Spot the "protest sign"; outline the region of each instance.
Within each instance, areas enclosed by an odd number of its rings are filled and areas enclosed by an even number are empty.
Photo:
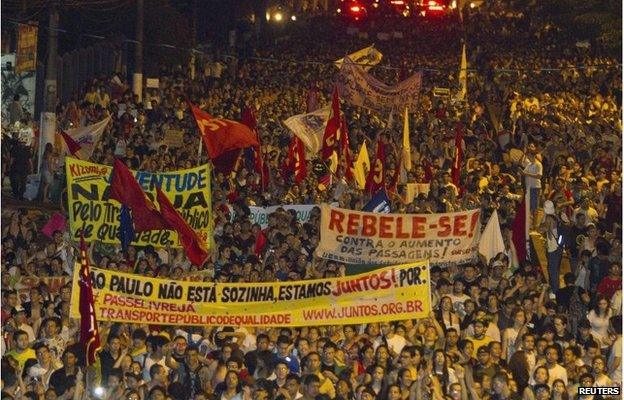
[[[70,228],[74,240],[79,240],[83,225],[85,242],[96,240],[106,243],[119,244],[119,231],[120,203],[109,200],[108,195],[112,167],[88,162],[68,157],[66,163]],[[140,171],[132,171],[139,184],[151,200],[155,198],[155,184],[159,185],[167,197],[205,244],[208,248],[212,234],[212,217],[210,183],[210,166],[204,165],[195,168],[157,174]],[[176,232],[167,230],[149,231],[138,234],[132,245],[151,245],[155,247],[181,247]]]
[[[476,259],[480,233],[480,210],[440,214],[380,214],[342,209],[323,204],[321,208],[321,239],[315,254],[323,258],[350,264],[390,264],[400,262],[411,262],[417,260],[428,260],[433,264],[448,262],[461,263]]]
[[[169,147],[177,148],[182,146],[183,144],[184,131],[180,130],[170,130],[165,131],[164,137],[162,142]]]
[[[96,313],[99,320],[128,323],[172,325],[264,326],[269,327],[287,326],[291,327],[367,323],[410,319],[427,317],[431,310],[429,269],[427,261],[388,267],[353,276],[301,281],[258,283],[226,283],[175,281],[148,277],[95,268],[91,268]],[[75,268],[70,315],[79,319],[79,264]]]
[[[312,209],[319,206],[316,205],[281,205],[283,206],[260,207],[250,206],[250,219],[252,224],[259,224],[262,229],[268,228],[268,216],[274,212],[281,208],[287,211],[294,210],[297,216],[297,222],[303,224],[309,220]]]

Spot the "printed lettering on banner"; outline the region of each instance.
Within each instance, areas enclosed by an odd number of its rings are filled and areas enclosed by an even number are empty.
[[[478,209],[469,211],[440,214],[381,214],[341,209],[324,203],[321,207],[321,239],[315,253],[323,258],[349,264],[390,264],[398,262],[409,262],[417,260],[427,260],[433,264],[449,262],[463,263],[476,259],[480,234],[480,213]]]
[[[66,168],[70,226],[73,239],[79,240],[84,227],[84,237],[86,242],[97,240],[104,243],[119,244],[119,235],[120,203],[109,200],[108,195],[112,167],[67,157]],[[211,178],[210,166],[205,165],[194,168],[155,174],[150,172],[132,171],[139,184],[150,199],[155,200],[155,184],[159,185],[165,194],[182,216],[198,234],[208,249],[212,236],[212,214],[210,182]],[[168,230],[159,230],[140,233],[132,244],[141,246],[150,245],[157,247],[181,247],[176,232]]]
[[[311,326],[379,322],[420,318],[425,318],[431,310],[431,297],[429,267],[428,261],[387,267],[353,276],[313,280],[267,283],[219,283],[195,281],[179,281],[160,279],[96,268],[91,268],[96,313],[99,320],[128,323],[174,325],[207,325],[260,327],[293,326]],[[79,266],[75,266],[70,315],[79,319]]]

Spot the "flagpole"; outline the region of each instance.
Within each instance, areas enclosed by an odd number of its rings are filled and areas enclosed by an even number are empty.
[[[198,165],[199,165],[201,161],[202,147],[203,149],[202,143],[203,145],[201,136],[199,139],[198,153],[197,156],[197,161]]]

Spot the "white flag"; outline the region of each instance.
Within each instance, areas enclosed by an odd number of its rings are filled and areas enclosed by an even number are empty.
[[[313,154],[317,154],[321,150],[324,131],[330,116],[330,107],[328,106],[310,113],[294,115],[283,122],[302,142],[308,151]]]
[[[494,210],[481,236],[479,244],[479,253],[484,256],[488,263],[494,257],[498,254],[505,251],[505,246],[500,228],[498,215],[496,210]]]
[[[82,160],[89,160],[96,146],[99,141],[104,130],[110,121],[111,119],[109,115],[101,121],[91,125],[84,127],[69,129],[64,132],[73,139],[76,144],[80,146],[80,149],[73,155]],[[64,154],[72,154],[66,143],[63,147]]]
[[[370,46],[365,48],[348,55],[349,59],[354,63],[359,65],[366,71],[370,70],[374,66],[380,63],[383,56],[381,52],[374,48],[374,46]],[[344,61],[344,57],[334,62],[336,66],[340,70]]]

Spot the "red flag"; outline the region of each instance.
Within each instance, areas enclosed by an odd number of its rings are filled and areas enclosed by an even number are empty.
[[[289,149],[289,153],[288,164],[290,170],[293,171],[295,179],[295,183],[298,184],[302,182],[307,175],[307,165],[306,163],[304,147],[302,142],[297,136],[293,136]]]
[[[348,183],[354,181],[354,177],[352,169],[352,163],[349,146],[350,146],[349,141],[348,125],[347,124],[346,119],[343,115],[341,122],[341,135],[340,140],[341,146],[341,150],[343,157],[345,167],[345,171],[344,175]]]
[[[399,159],[394,169],[392,179],[388,187],[388,191],[392,193],[398,193],[397,186],[398,188],[398,182],[400,178],[400,173],[402,160],[403,156],[402,151],[399,156]]]
[[[518,208],[516,214],[512,227],[512,241],[515,248],[518,261],[522,262],[526,260],[526,203],[524,198]]]
[[[97,354],[101,347],[95,308],[92,285],[89,269],[89,265],[86,246],[83,235],[81,235],[80,247],[81,255],[81,261],[79,287],[80,289],[79,297],[80,326],[80,342],[85,351],[86,365],[90,366],[96,363],[98,360]]]
[[[337,87],[335,85],[332,96],[332,109],[330,117],[325,128],[321,152],[321,156],[324,161],[331,157],[337,146],[338,136],[338,130],[339,130],[341,121],[340,116],[340,106]]]
[[[81,146],[70,136],[63,131],[60,131],[60,133],[65,142],[70,153],[74,156],[76,156],[77,152],[81,149]]]
[[[130,208],[132,212],[132,216],[134,223],[134,231],[138,233],[145,231],[166,229],[166,224],[152,202],[149,200],[131,172],[121,159],[115,159],[114,164],[109,192],[109,199],[113,199]]]
[[[189,259],[193,265],[201,266],[208,257],[208,253],[202,242],[195,232],[182,217],[174,207],[159,187],[157,187],[157,200],[159,204],[162,217],[168,225],[168,229],[175,230],[178,234],[179,239],[186,252]]]
[[[385,155],[384,146],[380,139],[377,142],[376,158],[367,177],[366,185],[365,189],[370,193],[376,192],[385,186],[385,165],[386,159]]]
[[[458,122],[456,126],[455,143],[455,155],[453,165],[451,171],[451,175],[453,184],[458,188],[460,188],[460,180],[461,170],[463,158],[463,145],[462,147],[464,132],[464,128],[462,124]]]
[[[266,237],[263,231],[261,230],[260,230],[256,238],[255,246],[254,248],[254,252],[256,256],[260,256],[266,244]]]
[[[259,146],[258,140],[255,134],[250,128],[243,124],[235,121],[213,117],[209,114],[203,111],[189,102],[189,105],[202,135],[202,139],[207,150],[210,158],[214,159],[227,151],[255,146]]]

